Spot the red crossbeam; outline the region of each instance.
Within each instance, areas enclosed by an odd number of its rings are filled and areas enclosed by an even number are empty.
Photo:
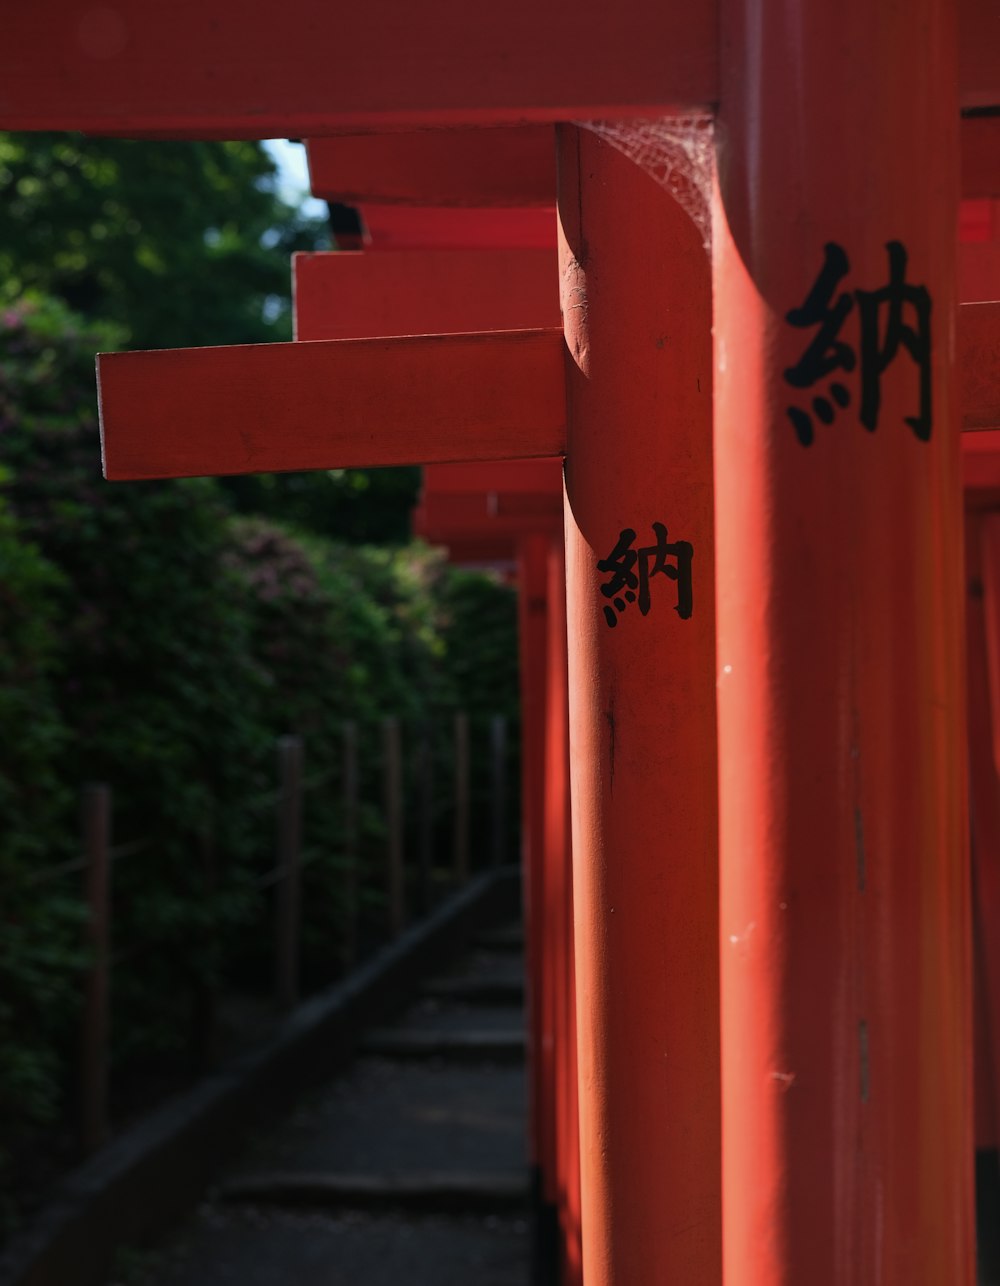
[[[279,13],[237,0],[175,0],[170,4],[95,5],[89,0],[38,0],[6,8],[3,29],[4,74],[0,80],[0,128],[74,130],[123,136],[160,133],[176,137],[306,137],[358,126],[446,123],[508,124],[635,115],[637,110],[709,108],[719,98],[717,7],[711,0],[633,0],[609,6],[604,0],[510,0],[504,5],[476,6],[445,0],[405,6],[396,0],[370,0],[366,5],[332,5],[316,0],[286,0]],[[960,69],[964,103],[975,106],[1000,102],[1000,10],[992,0],[961,0]]]
[[[428,465],[423,473],[423,490],[425,495],[437,495],[483,493],[540,493],[561,496],[563,461],[558,458],[547,459],[510,460],[486,463],[457,463]]]
[[[562,331],[554,329],[479,334],[172,350],[100,355],[98,369],[105,475],[110,479],[139,479],[555,455],[563,453],[566,433]]]
[[[287,0],[279,12],[239,0],[175,0],[170,4],[94,5],[91,0],[38,0],[5,11],[3,29],[4,74],[0,80],[0,127],[10,129],[72,129],[121,135],[160,131],[200,137],[306,137],[356,125],[446,123],[510,123],[635,113],[636,107],[709,106],[716,93],[718,29],[716,7],[710,0],[629,0],[624,9],[601,0],[515,0],[493,7],[434,0],[418,5],[389,0],[333,5],[320,0]]]
[[[555,187],[555,138],[551,125],[540,124],[506,128],[405,130],[382,134],[350,134],[307,141],[312,192],[319,198],[354,204],[385,204],[418,207],[526,207],[552,205]],[[1000,117],[972,117],[960,123],[962,195],[973,198],[1000,196]]]
[[[562,455],[565,448],[565,411],[562,331],[552,328],[472,334],[172,350],[101,355],[98,365],[105,471],[109,479],[133,479]],[[963,377],[963,429],[1000,428],[1000,303],[962,305],[959,332]]]
[[[553,206],[555,198],[555,141],[552,126],[541,124],[521,127],[408,131],[379,134],[343,135],[307,141],[311,188],[316,197],[354,204],[365,202],[438,207],[514,207]]]
[[[352,338],[362,335],[396,335],[517,329],[527,326],[559,326],[558,271],[554,240],[555,222],[553,215],[553,243],[550,249],[454,250],[401,251],[384,255],[365,252],[298,254],[293,257],[296,333],[298,340]]]

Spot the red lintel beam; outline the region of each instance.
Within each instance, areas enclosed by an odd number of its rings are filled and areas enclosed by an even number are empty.
[[[518,127],[446,128],[337,135],[307,140],[311,187],[316,197],[345,203],[450,208],[473,207],[499,208],[552,206],[555,186],[555,140],[550,124],[533,124]],[[964,197],[1000,196],[1000,116],[975,116],[963,120],[960,132],[962,189]]]
[[[509,492],[514,493],[539,492],[561,497],[563,464],[562,458],[553,458],[477,463],[438,464],[426,466],[423,476],[423,490],[426,495],[465,494],[476,492]]]
[[[959,310],[959,348],[960,392],[962,403],[962,427],[966,430],[982,430],[1000,428],[1000,302],[962,304]]]
[[[420,508],[428,522],[437,529],[447,528],[465,534],[476,532],[488,533],[491,528],[502,528],[502,524],[533,526],[547,530],[553,523],[561,526],[563,515],[561,490],[551,496],[537,492],[515,493],[423,494],[420,503]]]
[[[141,479],[554,455],[564,452],[566,428],[562,333],[556,329],[387,339],[350,340],[106,354],[97,359],[105,474],[110,480]]]
[[[175,0],[170,4],[94,4],[92,0],[36,0],[5,11],[3,29],[4,74],[0,80],[0,129],[72,129],[123,136],[152,132],[203,137],[311,137],[342,129],[386,125],[495,124],[636,114],[636,109],[707,107],[713,101],[717,79],[717,14],[713,0],[628,0],[624,8],[598,0],[513,0],[498,6],[467,6],[452,0],[430,0],[418,5],[391,0],[370,0],[365,5],[330,4],[323,0],[287,0],[279,12],[240,0]]]
[[[447,207],[514,207],[553,206],[555,198],[555,138],[551,124],[535,124],[516,127],[465,128],[342,135],[306,141],[312,192],[318,197],[352,204],[375,203]]]
[[[293,256],[296,339],[309,340],[467,331],[503,330],[560,325],[557,260],[554,237],[556,220],[552,215],[552,247],[545,249],[401,250],[391,254],[352,252],[299,253]]]
[[[612,6],[601,0],[511,0],[504,5],[472,6],[444,0],[405,5],[396,0],[372,0],[364,5],[332,5],[319,0],[287,0],[279,12],[239,0],[175,0],[170,4],[95,4],[90,0],[38,0],[5,8],[3,34],[4,73],[0,83],[0,129],[78,130],[124,137],[147,135],[211,138],[312,137],[349,128],[443,124],[495,124],[634,116],[638,111],[707,108],[718,99],[718,20],[713,0],[632,0]],[[982,106],[1000,102],[1000,74],[995,57],[1000,34],[1000,12],[993,0],[960,0],[961,82],[965,105]]]

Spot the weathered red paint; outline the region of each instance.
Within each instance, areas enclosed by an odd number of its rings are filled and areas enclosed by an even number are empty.
[[[567,351],[566,525],[574,884],[584,1279],[589,1286],[677,1282],[689,1286],[718,1286],[721,1275],[714,624],[711,432],[712,378],[710,274],[699,231],[654,181],[592,132],[567,126],[559,130],[560,262]],[[676,585],[664,575],[653,576],[648,616],[633,602],[609,629],[597,560],[608,558],[626,527],[635,531],[639,548],[653,543],[655,521],[666,525],[670,539],[693,543],[694,610],[686,621],[675,612]]]
[[[973,1278],[969,1003],[969,916],[965,830],[960,479],[952,361],[958,165],[953,3],[917,0],[903,9],[847,0],[834,6],[725,0],[714,256],[716,373],[715,452],[716,469],[722,997],[724,1278],[726,1286],[969,1286]],[[929,290],[933,308],[931,438],[923,442],[903,419],[920,411],[917,367],[904,349],[880,379],[881,407],[875,432],[858,422],[860,371],[836,371],[804,391],[786,381],[816,331],[786,318],[811,294],[830,242],[844,248],[851,269],[834,291],[877,290],[889,280],[888,242],[907,249],[906,281]],[[843,376],[853,402],[803,447],[787,414]],[[839,338],[857,346],[859,300]],[[840,53],[850,49],[850,93]]]

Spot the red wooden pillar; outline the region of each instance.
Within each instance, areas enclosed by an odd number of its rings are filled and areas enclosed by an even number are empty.
[[[954,3],[936,0],[900,5],[724,0],[714,248],[722,990],[724,1276],[726,1286],[966,1286],[972,1279],[968,913],[963,720],[961,505],[956,407],[953,396],[955,220],[958,202]]]
[[[522,836],[526,942],[526,965],[530,1056],[529,1153],[538,1181],[538,1196],[553,1207],[557,1203],[554,1125],[553,1019],[551,989],[545,986],[544,967],[549,944],[545,941],[546,874],[545,851],[546,726],[548,647],[547,561],[549,541],[545,535],[528,536],[518,542],[518,588],[520,675],[522,733]]]
[[[551,883],[549,922],[556,932],[549,945],[549,964],[554,1001],[555,1059],[555,1127],[557,1194],[562,1271],[561,1286],[577,1286],[582,1281],[579,1142],[573,916],[573,875],[570,808],[565,550],[561,536],[548,549],[548,593],[549,617],[545,777],[546,861]]]
[[[584,1278],[588,1286],[678,1282],[688,1286],[718,1286],[721,1273],[720,1231],[715,676],[711,427],[710,273],[700,234],[662,189],[618,152],[585,129],[559,128],[560,276],[567,347],[568,446],[565,478],[569,685]],[[683,600],[690,556],[692,610]]]

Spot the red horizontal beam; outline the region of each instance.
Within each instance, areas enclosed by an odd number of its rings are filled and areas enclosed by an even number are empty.
[[[485,208],[431,207],[365,204],[360,209],[372,248],[396,252],[415,249],[510,249],[517,248],[552,249],[556,246],[557,226],[555,208],[525,207],[497,209]]]
[[[539,493],[562,496],[562,458],[501,461],[426,465],[423,474],[423,490],[425,495],[433,494],[437,495],[483,493]]]
[[[1000,492],[1000,429],[962,434],[961,447],[963,484],[967,491],[981,491]]]
[[[544,534],[557,535],[562,529],[562,514],[509,514],[492,517],[482,513],[461,515],[438,512],[434,505],[420,504],[412,513],[412,531],[432,543],[449,545],[453,542],[464,543],[482,541],[489,542],[499,538],[512,542],[529,535]]]
[[[564,345],[561,329],[405,338],[353,340],[104,354],[97,360],[105,475],[110,479],[139,479],[560,455],[565,448]]]
[[[296,337],[302,340],[552,327],[560,326],[558,267],[555,245],[548,249],[442,250],[401,251],[393,254],[342,252],[294,255],[293,261]]]
[[[446,128],[343,135],[307,141],[312,192],[319,198],[357,205],[395,205],[449,208],[474,207],[492,208],[552,206],[555,199],[555,138],[551,124],[498,128]],[[960,132],[962,192],[967,198],[1000,196],[1000,117],[974,117],[962,120]]]
[[[92,0],[36,0],[6,7],[3,22],[3,74],[0,78],[0,129],[76,129],[125,137],[146,134],[200,137],[315,136],[347,128],[469,123],[504,124],[635,115],[639,111],[707,109],[718,99],[718,20],[714,0],[545,0],[509,0],[501,5],[472,5],[456,0],[427,0],[419,5],[390,0],[334,5],[322,0],[286,0],[279,11],[240,0],[172,0],[172,4],[94,4]],[[963,102],[979,106],[1000,102],[1000,9],[993,0],[960,0],[960,68]]]
[[[559,494],[502,492],[459,494],[423,493],[419,507],[428,522],[437,529],[447,529],[458,535],[487,534],[491,528],[503,530],[506,522],[519,529],[522,523],[528,530],[547,529],[561,524],[563,513],[561,489]]]
[[[555,202],[555,135],[551,125],[539,124],[515,127],[446,129],[335,136],[307,141],[311,189],[317,197],[351,204],[374,203],[448,207],[514,207],[553,206]]]
[[[363,4],[331,4],[324,0],[286,0],[279,10],[238,0],[174,0],[169,4],[95,5],[92,0],[36,0],[6,7],[3,21],[0,129],[73,129],[124,136],[152,132],[203,137],[309,137],[357,126],[512,123],[635,114],[635,109],[708,107],[716,96],[718,18],[713,0],[627,0],[624,7],[597,0],[509,0],[501,5],[471,5],[458,0],[427,0],[420,4],[370,0]]]

